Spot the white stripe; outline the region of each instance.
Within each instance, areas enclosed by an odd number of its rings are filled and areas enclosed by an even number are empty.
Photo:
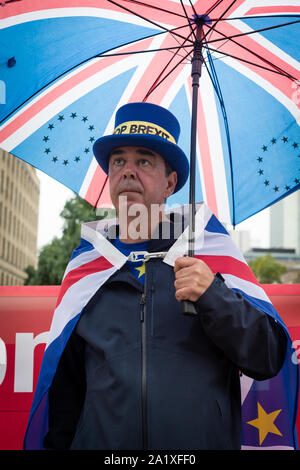
[[[127,257],[122,253],[109,241],[99,232],[84,224],[82,226],[82,237],[92,244],[99,253],[103,256],[112,264],[119,269],[126,263]]]
[[[98,250],[94,249],[85,252],[77,256],[69,262],[65,271],[63,278],[64,279],[69,272],[85,264],[95,260],[95,259],[99,258],[99,254]]]
[[[299,7],[299,0],[247,0],[241,4],[229,17],[235,17],[247,15],[248,17],[252,17],[246,13],[252,8],[257,7],[263,8],[264,7],[268,7],[277,6],[282,7],[281,13],[286,13],[284,7],[294,6]],[[266,13],[266,17],[270,15],[269,13]],[[264,15],[262,12],[260,15]]]
[[[190,0],[183,0],[182,3],[186,5],[190,6],[191,2],[193,4],[197,3],[198,0],[192,0],[190,3]],[[181,2],[181,0],[168,0],[171,1],[175,3],[180,4]]]
[[[71,17],[91,17],[108,19],[132,24],[148,28],[160,30],[161,29],[152,24],[135,15],[122,12],[122,10],[116,11],[107,10],[102,8],[84,7],[70,7],[68,8],[56,8],[45,10],[39,10],[9,17],[1,20],[0,25],[0,29],[2,29],[24,23],[34,21],[52,18]]]
[[[218,219],[227,223],[231,223],[226,175],[224,161],[223,150],[219,124],[219,118],[216,105],[216,97],[210,78],[205,67],[201,79],[200,92],[205,113],[204,112],[208,137],[208,142],[210,149],[211,161],[214,179],[216,196],[218,211]]]
[[[175,261],[178,257],[182,256],[188,252],[189,244],[189,226],[187,226],[180,236],[172,246],[165,257],[163,261],[167,264],[174,266]],[[206,225],[212,214],[208,207],[203,203],[202,203],[199,208],[196,212],[195,217],[195,225],[196,241],[197,245],[201,250],[204,240],[204,228]]]
[[[263,450],[261,451],[268,450],[294,450],[294,447],[288,446],[268,446],[264,447],[260,446],[248,446],[242,445],[241,449],[244,450]],[[275,456],[274,456],[275,458],[277,457]]]
[[[213,232],[205,231],[204,236],[204,244],[201,250],[199,248],[196,243],[195,248],[196,254],[207,255],[225,256],[229,256],[236,259],[241,262],[246,263],[245,259],[240,251],[236,246],[230,237],[230,235],[222,234]]]
[[[130,97],[134,91],[134,89],[139,82],[144,73],[147,66],[152,59],[155,53],[150,53],[146,54],[142,54],[137,62],[138,66],[132,77],[129,82],[124,91],[116,107],[116,110],[128,102]],[[98,166],[98,164],[95,158],[93,158],[90,165],[82,184],[79,193],[80,196],[84,198],[88,191],[93,177]],[[159,48],[164,39],[163,35],[153,39],[147,50],[155,49]],[[103,135],[107,135],[111,134],[114,128],[115,112],[114,112],[110,119]]]
[[[88,78],[68,91],[47,106],[30,120],[28,121],[9,137],[1,143],[1,147],[5,150],[9,152],[27,138],[59,112],[81,97],[108,81],[122,73],[137,65],[139,61],[138,54],[136,56],[132,56],[110,66]]]
[[[243,374],[240,378],[241,394],[241,404],[243,404],[249,392],[254,381],[254,379],[247,376]]]
[[[99,166],[97,160],[93,157],[90,164],[83,181],[79,191],[78,194],[84,199],[89,189],[91,182],[98,167]]]
[[[95,259],[99,258],[99,251],[95,249],[91,250],[88,250],[78,255],[70,261],[66,269],[64,276],[65,277],[68,272],[82,265],[95,260]],[[96,230],[102,234],[105,233],[105,229],[107,226],[107,230],[111,225],[116,225],[118,222],[116,218],[111,218],[109,219],[105,219],[88,222],[81,224],[89,227],[93,230]],[[82,226],[81,228],[81,237],[82,235]]]
[[[195,255],[204,255],[227,256],[231,257],[247,265],[247,263],[244,257],[231,238],[229,234],[208,231],[204,229],[204,241],[201,235],[201,231],[207,224],[213,214],[206,204],[205,202],[196,204],[197,215],[196,220]],[[180,236],[170,250],[170,254],[165,257],[165,261],[168,264],[174,263],[174,261],[177,257],[187,253],[188,247],[188,243],[187,238],[188,228],[186,227],[184,232]],[[180,207],[180,214],[186,219],[189,206],[185,205]],[[204,209],[204,213],[200,214],[199,210],[203,205]],[[204,217],[202,222],[201,217]]]
[[[61,301],[54,313],[48,340],[46,348],[59,336],[69,321],[76,317],[82,310],[89,300],[104,283],[117,269],[116,267],[112,267],[112,268],[99,272],[88,275],[82,278],[76,283],[70,286],[61,300]]]
[[[225,273],[221,273],[225,281],[225,284],[232,289],[236,288],[240,290],[246,294],[259,300],[262,300],[266,302],[270,303],[270,301],[263,289],[259,286],[249,281],[245,280],[233,275]]]
[[[240,63],[236,60],[229,57],[225,57],[218,53],[214,53],[214,57],[221,59],[224,62],[240,73],[244,75],[265,90],[272,96],[278,100],[294,117],[300,126],[300,112],[298,108],[296,103],[294,103],[292,99],[290,99],[282,92],[268,81],[264,79],[253,71],[248,68]]]

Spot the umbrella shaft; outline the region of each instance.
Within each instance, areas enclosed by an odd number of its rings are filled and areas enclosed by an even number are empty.
[[[202,42],[200,41],[195,41],[194,46],[194,51],[192,61],[192,69],[191,73],[192,79],[192,85],[195,86],[199,87],[199,79],[200,79],[203,60],[202,55]]]
[[[196,161],[196,153],[197,119],[198,100],[199,84],[201,74],[201,70],[203,61],[202,56],[202,44],[201,40],[196,40],[194,46],[194,52],[192,60],[192,70],[191,74],[192,78],[192,110],[191,133],[190,160],[190,181],[189,202],[190,206],[189,215],[189,242],[188,255],[192,257],[194,256],[194,245],[195,223],[195,183]],[[198,26],[197,31],[197,37],[200,38],[202,34],[202,26]]]

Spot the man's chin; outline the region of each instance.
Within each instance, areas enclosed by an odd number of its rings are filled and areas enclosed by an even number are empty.
[[[144,200],[142,195],[138,192],[132,191],[125,191],[121,193],[120,192],[118,199],[118,204],[119,208],[123,209],[128,208],[134,204],[144,204]]]

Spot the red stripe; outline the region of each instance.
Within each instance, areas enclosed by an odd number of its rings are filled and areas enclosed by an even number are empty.
[[[206,201],[207,205],[215,215],[218,218],[218,209],[214,176],[212,164],[211,159],[211,155],[208,135],[206,123],[206,116],[201,97],[201,94],[199,94],[198,99],[198,115],[197,138],[199,150],[199,156],[202,164],[203,178],[203,182],[205,187]],[[192,90],[191,77],[189,77],[189,88],[191,95],[192,100]]]
[[[4,8],[0,10],[1,13],[5,14],[5,18],[26,13],[51,9],[72,8],[94,8],[98,10],[113,11],[120,13],[130,14],[130,12],[106,1],[100,0],[50,0],[41,2],[41,0],[22,0],[22,1],[5,5],[5,10]],[[166,12],[148,8],[148,5],[144,6],[129,2],[121,1],[120,4],[132,11],[146,17],[150,17],[154,21],[160,23],[177,25],[178,21],[185,21],[184,19]],[[180,5],[172,1],[164,0],[163,3],[159,0],[151,0],[153,5],[182,15],[183,11]],[[186,5],[187,11],[192,9]],[[146,4],[146,0],[141,0]],[[148,27],[151,27],[150,22]]]
[[[146,101],[153,102],[159,105],[161,105],[166,95],[170,90],[171,92],[175,81],[182,71],[185,66],[186,68],[186,64],[181,64],[176,67],[176,68],[165,80],[152,91],[150,95],[147,99]],[[160,60],[160,56],[157,56],[156,59],[158,61]],[[176,63],[176,62],[174,64],[170,64],[172,68]],[[172,97],[175,98],[176,94]],[[151,82],[152,86],[153,82]]]
[[[134,90],[127,102],[131,102],[142,101],[148,89],[154,81],[158,73],[157,71],[157,67],[163,68],[164,60],[168,61],[170,56],[169,52],[164,51],[159,53],[159,55],[155,54],[145,68],[143,73],[134,89]],[[109,191],[109,183],[106,179],[106,175],[99,166],[97,166],[86,194],[84,198],[94,206],[98,202],[97,206],[100,207],[103,205],[110,206],[112,205]],[[170,36],[168,34],[161,47],[168,47],[170,44]],[[102,189],[103,191],[99,200],[98,199]],[[175,80],[173,76],[171,80]],[[152,99],[152,94],[150,100]],[[103,184],[105,185],[103,189]]]
[[[23,0],[19,2],[7,3],[0,13],[2,13],[1,17],[5,18],[26,13],[51,9],[72,8],[94,8],[103,10],[121,12],[126,11],[115,5],[99,0],[50,0],[41,2],[40,0]],[[143,5],[134,4],[129,1],[123,1],[122,5],[135,12],[146,17],[150,17],[154,21],[160,22],[166,24],[179,25],[178,21],[182,23],[186,19],[171,14],[174,13],[184,16],[184,10],[178,2],[166,0],[151,0],[151,4],[147,4],[146,0],[141,1],[147,5]],[[210,9],[215,2],[211,0],[199,0],[194,3],[194,8],[199,14],[204,13]],[[217,18],[225,9],[222,1],[219,6],[213,10],[212,17]],[[238,0],[231,8],[226,17],[234,12],[245,0]],[[185,9],[190,19],[195,11],[190,5],[185,4]],[[170,13],[157,10],[152,6],[165,9],[169,11]],[[277,7],[262,7],[266,10],[269,8],[279,8]],[[284,7],[286,10],[294,7]],[[259,7],[252,10],[260,9]]]
[[[151,0],[151,2],[147,2],[147,0],[142,0],[140,1],[146,5],[139,5],[138,3],[134,3],[130,0],[124,0],[126,1],[119,2],[119,4],[140,15],[144,17],[144,18],[148,18],[160,24],[176,26],[179,26],[186,23],[186,19],[172,14],[173,13],[185,16],[184,15],[184,12],[180,4],[176,2],[167,0]],[[190,6],[185,5],[186,10],[190,12],[190,18],[193,12]],[[153,8],[155,6],[162,9],[167,10],[166,12]],[[119,7],[118,12],[122,11],[127,12],[123,9]],[[151,23],[149,21],[149,27],[151,27]]]
[[[262,6],[260,7],[254,7],[250,9],[247,13],[247,15],[261,15],[266,14],[266,15],[270,14],[279,13],[299,13],[300,11],[300,6]]]
[[[132,95],[128,98],[127,102],[133,102],[142,101],[147,92],[163,68],[170,60],[170,52],[166,51],[161,51],[163,52],[155,53],[144,69],[143,73],[135,87]],[[97,207],[112,205],[109,190],[109,181],[104,182],[106,176],[99,166],[97,166],[86,194],[84,198],[94,206],[98,202]],[[167,90],[171,87],[175,80],[182,70],[185,65],[181,65],[174,70],[171,76],[167,78],[163,84],[156,89],[149,97],[149,101],[160,104],[164,97]],[[167,35],[160,47],[169,47],[170,45],[174,45],[174,41],[170,34]],[[102,189],[103,191],[99,200],[98,199]],[[174,65],[172,61],[170,68]],[[105,185],[103,189],[103,184]]]
[[[105,59],[105,64],[100,60],[76,74],[70,78],[59,84],[54,88],[39,99],[28,108],[9,123],[0,133],[0,141],[3,141],[16,131],[26,122],[33,118],[47,106],[80,83],[97,73],[113,62],[113,61],[110,57],[108,65]]]
[[[255,35],[251,35],[234,38],[235,41],[249,49],[249,52],[231,41],[226,41],[219,33],[214,33],[209,40],[222,38],[222,41],[212,42],[209,46],[214,49],[218,48],[220,53],[224,52],[246,60],[268,68],[273,68],[258,57],[253,55],[250,51],[252,51],[256,54],[282,70],[296,77],[299,76],[299,71],[278,56],[268,50],[263,46],[257,43],[255,39]],[[267,71],[253,65],[240,61],[243,66],[251,70],[268,82],[273,86],[279,90],[290,99],[292,99],[294,89],[291,87],[291,80],[278,74]],[[217,30],[224,34],[226,37],[241,33],[241,31],[233,26],[233,25],[224,22],[217,24]]]
[[[100,256],[100,257],[88,263],[83,264],[79,267],[72,270],[67,274],[62,283],[58,297],[56,307],[57,308],[66,292],[70,287],[84,277],[91,274],[109,269],[113,266],[106,258]]]
[[[63,8],[94,8],[98,10],[102,10],[115,11],[119,12],[120,10],[116,5],[101,1],[106,4],[99,6],[100,2],[99,0],[45,0],[42,3],[41,0],[22,0],[22,1],[5,5],[5,9],[2,9],[1,13],[5,14],[4,18],[8,18],[12,16],[15,16],[28,13],[39,12],[43,12],[43,10],[60,10]]]
[[[99,207],[103,206],[108,207],[112,207],[111,197],[110,199],[109,185],[107,180],[107,176],[98,164],[92,177],[90,184],[87,191],[85,195],[83,193],[82,196],[94,207]]]
[[[218,6],[214,9],[213,9],[209,15],[213,20],[215,20],[221,17],[223,18],[227,18],[232,15],[233,15],[236,10],[243,4],[245,3],[245,0],[236,0],[223,17],[224,13],[232,2],[220,2]]]
[[[222,15],[229,6],[230,2],[221,2],[214,8],[213,8],[218,2],[215,0],[199,0],[193,5],[198,14],[204,14],[210,11],[209,16],[214,20],[220,17],[225,18],[228,18],[228,16],[233,14],[236,9],[240,7],[246,0],[236,0],[225,15],[223,17]],[[211,8],[213,10],[210,12]]]
[[[149,90],[163,71],[162,78],[167,75],[168,71],[172,69],[181,59],[181,55],[186,54],[186,52],[191,51],[192,53],[192,47],[189,47],[185,53],[184,48],[175,59],[171,61],[166,70],[163,70],[177,50],[165,51],[161,51],[154,54],[148,63],[133,93],[128,101],[131,102],[140,101],[144,100],[145,96]],[[185,65],[179,65],[165,81],[160,85],[155,90],[149,97],[147,100],[159,104],[168,90],[170,88]],[[172,35],[168,33],[159,47],[162,48],[181,46],[179,45],[184,41],[179,38],[177,43],[172,36]],[[179,30],[180,34],[184,36],[186,29]],[[190,34],[189,26],[187,27],[188,35]],[[191,44],[188,40],[186,44]]]
[[[228,256],[204,255],[196,255],[195,257],[205,262],[210,268],[214,273],[220,272],[222,274],[228,274],[233,275],[239,278],[253,283],[259,286],[259,284],[253,273],[247,264],[240,261],[232,257]]]

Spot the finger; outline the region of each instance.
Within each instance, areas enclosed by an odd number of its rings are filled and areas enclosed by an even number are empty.
[[[185,267],[187,267],[191,266],[199,261],[195,258],[184,256],[185,257],[180,257],[175,260],[174,267],[174,271],[176,272]]]
[[[175,297],[178,301],[189,300],[193,302],[197,300],[199,298],[199,294],[195,292],[190,288],[189,287],[185,287],[181,289],[180,289],[175,292]]]
[[[187,288],[180,288],[182,289],[177,289],[175,293],[175,298],[179,301],[188,300],[189,298],[189,293]]]
[[[189,277],[195,275],[195,272],[193,267],[191,266],[187,267],[184,267],[175,272],[175,279],[181,279],[179,278]]]
[[[175,290],[178,291],[182,289],[188,289],[193,292],[198,290],[201,286],[195,282],[191,282],[191,281],[184,278],[185,279],[180,279],[175,281],[174,284]]]
[[[182,277],[186,277],[188,276],[192,278],[195,277],[204,276],[206,275],[208,270],[210,271],[210,268],[201,260],[195,259],[196,262],[190,265],[191,266],[182,267],[176,271],[174,271],[175,273],[175,278],[178,279]]]
[[[175,288],[178,289],[185,287],[186,287],[190,286],[193,282],[190,277],[180,277],[182,278],[175,279],[174,284]]]

